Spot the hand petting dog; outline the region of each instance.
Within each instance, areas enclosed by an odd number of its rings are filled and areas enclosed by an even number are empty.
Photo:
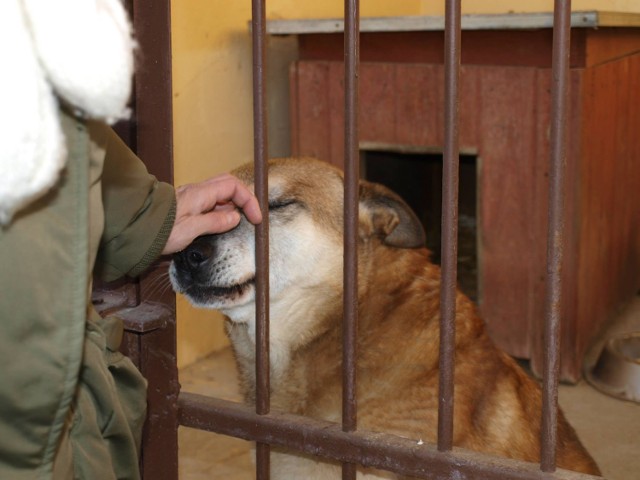
[[[249,188],[234,176],[229,174],[223,174],[195,184],[187,184],[176,189],[176,216],[174,226],[162,254],[171,254],[182,250],[196,238],[202,235],[227,232],[237,226],[241,219],[240,208],[251,223],[256,224],[262,222],[262,214],[256,198]]]

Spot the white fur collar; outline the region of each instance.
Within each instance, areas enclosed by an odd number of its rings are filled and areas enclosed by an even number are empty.
[[[17,211],[45,193],[55,184],[66,159],[66,148],[58,117],[58,102],[63,101],[78,113],[87,117],[106,120],[109,124],[128,115],[127,104],[130,95],[134,44],[128,19],[120,0],[1,0],[0,5],[0,52],[4,67],[0,80],[0,92],[3,97],[0,115],[0,225],[7,225]]]

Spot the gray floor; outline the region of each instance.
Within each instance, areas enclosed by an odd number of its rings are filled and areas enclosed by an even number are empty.
[[[601,393],[584,381],[576,385],[561,385],[559,395],[560,404],[585,445],[597,461],[605,477],[611,480],[636,480],[640,478],[640,404],[618,400]],[[180,480],[245,480],[255,478],[250,456],[250,443],[241,440],[181,427],[179,432],[180,460]],[[225,349],[180,371],[180,379],[183,390],[234,400],[240,400],[235,374],[235,369],[230,351]],[[640,331],[640,297],[636,297],[632,303],[624,310],[609,332]],[[586,360],[591,363],[599,351],[597,344]]]

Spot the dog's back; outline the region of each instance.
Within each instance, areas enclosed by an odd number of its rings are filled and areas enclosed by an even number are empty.
[[[429,263],[427,250],[395,250],[377,245],[385,251],[373,256],[375,262],[367,267],[360,296],[357,384],[358,392],[358,425],[363,429],[390,433],[431,443],[436,443],[438,406],[439,268]],[[462,294],[457,295],[454,425],[454,445],[472,450],[539,463],[541,388],[508,356],[495,348],[488,337],[472,303]],[[322,335],[295,352],[288,373],[275,379],[272,401],[275,408],[317,418],[339,422],[341,409],[341,311],[335,310],[333,325]],[[561,468],[599,475],[598,468],[560,412],[558,430],[558,464]]]

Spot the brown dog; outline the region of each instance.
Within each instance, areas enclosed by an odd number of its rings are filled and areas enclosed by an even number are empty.
[[[339,422],[341,413],[341,340],[343,280],[343,174],[337,169],[316,160],[285,159],[269,162],[271,403],[274,409]],[[360,185],[359,254],[358,428],[389,433],[434,443],[436,439],[438,398],[438,360],[440,269],[430,262],[423,230],[416,216],[399,197],[384,187],[363,181]],[[538,463],[539,459],[541,389],[515,362],[492,344],[471,301],[458,292],[456,314],[454,444],[464,448]],[[184,294],[197,306],[219,309],[228,316],[227,330],[235,353],[247,401],[252,402],[255,394],[254,361],[255,290],[254,229],[245,219],[237,228],[225,234],[201,237],[175,258],[170,271],[175,290]],[[318,479],[339,478],[338,466],[296,454],[275,454],[272,460],[272,473],[276,479]],[[557,457],[559,467],[599,475],[598,468],[560,412]],[[234,172],[242,181],[253,184],[253,168],[246,166]],[[397,478],[388,472],[361,471],[359,478]]]

